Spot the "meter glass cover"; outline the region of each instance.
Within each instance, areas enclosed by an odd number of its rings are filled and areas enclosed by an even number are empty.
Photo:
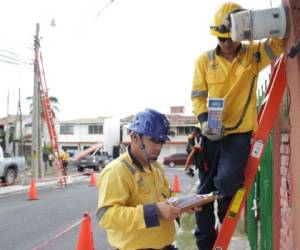
[[[209,100],[208,106],[214,108],[212,107],[217,108],[223,108],[223,100]]]

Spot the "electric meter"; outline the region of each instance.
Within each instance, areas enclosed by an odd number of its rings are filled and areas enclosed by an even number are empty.
[[[283,38],[286,34],[287,24],[287,20],[286,11],[284,6],[280,5],[279,7],[263,9],[253,10],[244,10],[239,12],[233,13],[230,16],[231,23],[230,34],[233,41],[253,40],[257,40],[265,38],[275,37],[279,37]]]
[[[207,102],[208,112],[208,120],[207,129],[208,129],[207,133],[216,134],[221,134],[222,128],[222,123],[224,107],[224,99],[222,98],[209,98]]]

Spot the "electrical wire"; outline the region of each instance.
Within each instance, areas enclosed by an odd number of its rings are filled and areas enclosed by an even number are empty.
[[[10,50],[2,49],[0,47],[0,51],[1,51],[8,54],[18,57],[23,57],[23,56],[14,52],[8,51]]]
[[[27,64],[31,65],[33,64],[33,60],[29,60],[27,61],[20,59],[19,58],[6,55],[0,54],[0,59],[1,59],[5,58],[3,59],[8,60],[21,64]]]
[[[287,169],[285,179],[286,184],[287,202],[289,207],[291,207],[291,194],[292,196],[290,181],[290,168],[291,150],[290,140],[291,138],[291,130],[290,111],[291,99],[290,92],[290,88],[288,84],[287,85],[287,104],[286,102],[287,108],[287,116],[288,122],[287,126],[288,126],[287,130],[288,136],[288,158]],[[289,58],[291,58],[288,53],[287,57],[286,55],[285,75],[285,82],[287,82],[286,74],[287,72],[287,66]]]
[[[105,10],[106,9],[114,2],[114,0],[110,0],[96,15],[92,21],[93,22],[95,22],[98,18]]]
[[[6,49],[0,48],[0,62],[16,65],[28,65],[32,66],[34,61],[33,58],[27,57],[16,53],[8,50]]]
[[[14,65],[20,65],[20,63],[16,62],[3,59],[0,58],[0,62],[6,63]]]
[[[288,205],[291,207],[292,188],[291,181],[290,166],[291,154],[292,156],[291,150],[292,150],[290,142],[291,138],[291,130],[290,111],[291,100],[290,95],[290,89],[288,85],[287,86],[287,108],[288,126],[288,154],[289,152],[288,160],[286,176],[286,188]]]
[[[286,185],[287,199],[289,207],[291,207],[292,203],[292,199],[293,184],[292,177],[290,171],[290,163],[292,154],[291,139],[291,135],[292,127],[290,117],[291,98],[291,94],[289,85],[287,85],[287,108],[288,128],[288,156],[288,160],[286,176]],[[291,47],[291,48],[287,54],[286,59],[286,67],[285,72],[287,72],[287,67],[289,59],[293,59],[298,53],[300,50],[300,39],[298,39],[295,45]],[[287,83],[286,73],[285,75],[285,80]]]

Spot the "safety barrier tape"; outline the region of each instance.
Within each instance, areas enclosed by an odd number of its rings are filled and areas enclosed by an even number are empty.
[[[43,178],[37,180],[37,183],[41,183],[49,181],[58,180],[60,180],[65,178],[69,179],[67,178],[73,178],[83,176],[87,176],[91,174],[91,172],[85,172],[87,173],[73,174],[75,175],[59,176]],[[16,178],[15,184],[12,184],[0,183],[0,187],[3,186],[10,186],[19,185],[17,184],[18,182],[18,178]]]
[[[70,231],[77,226],[82,223],[82,222],[85,218],[83,216],[83,218],[73,224],[67,228],[53,236],[49,239],[41,244],[33,248],[35,249],[32,250],[39,250],[48,245],[53,241],[58,239],[65,234]],[[89,213],[91,218],[93,216],[96,214],[96,211]]]

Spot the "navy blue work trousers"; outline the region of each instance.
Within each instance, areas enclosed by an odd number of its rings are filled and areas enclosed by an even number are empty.
[[[219,221],[222,223],[228,207],[231,200],[236,191],[243,185],[244,179],[244,172],[250,149],[250,144],[252,132],[246,132],[227,135],[220,140],[214,141],[204,138],[204,150],[209,171],[199,170],[199,175],[200,183],[197,189],[197,194],[205,194],[214,191],[220,192],[224,198],[218,200],[218,208],[217,212]],[[196,228],[195,232],[196,242],[199,250],[212,250],[217,234],[215,227],[214,203],[210,203],[202,207],[202,211],[196,213]]]

